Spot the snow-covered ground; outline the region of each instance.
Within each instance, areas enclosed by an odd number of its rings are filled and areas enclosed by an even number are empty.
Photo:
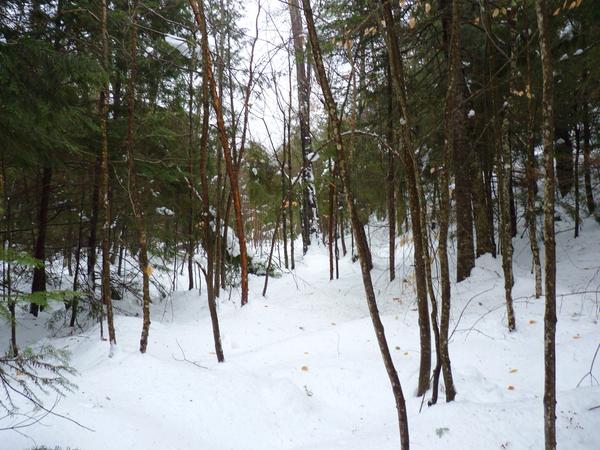
[[[219,309],[226,363],[217,364],[205,296],[181,290],[153,306],[148,354],[138,354],[141,318],[116,315],[118,350],[113,358],[108,358],[108,342],[100,341],[98,327],[64,338],[45,338],[44,313],[36,321],[22,313],[18,329],[22,345],[45,341],[72,352],[71,364],[78,370],[77,391],[62,399],[55,410],[94,430],[89,431],[51,415],[21,433],[0,431],[0,449],[12,450],[31,448],[35,445],[70,447],[83,450],[158,449],[399,449],[397,418],[391,389],[381,360],[365,302],[358,264],[352,264],[348,255],[340,261],[340,280],[329,281],[326,248],[313,248],[297,265],[297,271],[270,280],[267,298],[260,297],[264,277],[251,277],[249,305],[240,309],[236,293],[222,295]],[[457,393],[456,401],[429,407],[414,395],[418,376],[419,342],[410,253],[406,238],[399,238],[397,247],[398,279],[388,283],[386,229],[371,227],[376,292],[386,331],[407,400],[411,445],[412,449],[543,449],[543,299],[534,299],[528,236],[515,239],[515,304],[517,332],[507,333],[501,264],[490,256],[480,257],[470,279],[453,286],[450,349]],[[591,218],[584,222],[580,239],[572,239],[572,229],[558,233],[557,424],[559,449],[600,449],[600,387],[588,376],[576,387],[588,371],[600,339],[600,300],[596,294],[559,295],[600,289],[600,227]],[[8,342],[7,325],[0,332],[3,345]],[[600,359],[592,370],[600,380]],[[10,425],[10,418],[2,419],[0,429]]]

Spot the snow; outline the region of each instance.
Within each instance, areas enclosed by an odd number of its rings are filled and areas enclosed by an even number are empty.
[[[470,109],[467,115],[468,118],[472,118],[475,117],[475,112],[472,108],[471,111]]]
[[[297,271],[270,280],[266,298],[259,296],[265,278],[250,276],[250,304],[240,309],[238,291],[224,292],[218,304],[226,363],[216,363],[206,297],[195,291],[178,291],[164,301],[154,300],[147,355],[138,352],[142,318],[116,314],[117,345],[113,357],[108,359],[109,343],[100,340],[98,327],[69,336],[52,338],[42,324],[49,311],[44,311],[36,321],[20,310],[19,328],[20,344],[45,342],[72,351],[71,363],[80,373],[73,380],[80,388],[60,401],[55,410],[95,430],[91,432],[52,415],[22,431],[29,437],[3,430],[0,449],[25,449],[35,444],[96,450],[127,449],[398,449],[399,443],[395,405],[368,314],[358,263],[351,263],[349,254],[340,261],[340,280],[329,281],[326,246],[313,248],[297,262]],[[373,280],[386,333],[407,401],[412,449],[543,449],[543,327],[544,299],[534,299],[528,238],[515,238],[514,291],[517,332],[507,332],[501,263],[487,254],[479,258],[470,278],[453,286],[450,352],[458,396],[453,404],[441,402],[430,408],[414,395],[418,376],[419,346],[410,237],[402,234],[397,241],[397,281],[387,282],[387,228],[379,223],[367,228],[374,255]],[[588,371],[599,340],[599,305],[595,294],[600,284],[598,224],[586,218],[579,239],[572,239],[572,224],[566,219],[557,223],[558,326],[557,331],[558,448],[572,449],[600,449],[599,416],[600,387],[588,377],[576,386]],[[132,299],[115,302],[120,310],[140,312]],[[0,336],[7,343],[8,327],[1,327]],[[0,429],[15,419],[4,417],[0,422]],[[600,379],[600,360],[592,372]],[[185,278],[177,284],[187,286]]]
[[[564,40],[568,41],[572,40],[574,36],[573,29],[573,25],[571,21],[566,21],[564,28],[560,30],[559,35],[560,40]]]
[[[174,212],[170,209],[166,207],[160,207],[156,208],[156,213],[160,215],[169,216],[173,216],[174,214]]]

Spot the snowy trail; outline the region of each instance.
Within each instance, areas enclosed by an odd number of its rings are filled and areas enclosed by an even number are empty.
[[[394,402],[375,339],[364,298],[358,265],[347,257],[340,261],[340,280],[329,282],[325,248],[316,248],[299,263],[295,277],[288,274],[271,280],[267,297],[260,297],[263,277],[251,277],[249,305],[241,309],[225,296],[219,307],[226,363],[218,365],[213,352],[212,335],[205,298],[194,292],[176,292],[170,305],[155,303],[147,355],[138,354],[141,318],[120,316],[116,319],[118,350],[114,358],[108,359],[108,343],[99,341],[97,327],[77,336],[49,340],[56,347],[67,347],[72,353],[72,364],[81,374],[74,380],[80,389],[59,402],[57,409],[96,431],[90,432],[52,416],[25,431],[29,438],[13,432],[2,432],[0,448],[8,450],[31,448],[34,444],[85,449],[397,449],[399,442]],[[515,239],[515,302],[517,333],[506,332],[500,262],[487,255],[479,259],[471,277],[453,289],[451,356],[458,396],[455,403],[420,408],[422,399],[413,397],[418,375],[419,352],[417,314],[410,279],[410,250],[398,246],[399,280],[389,285],[385,269],[384,229],[373,232],[376,289],[387,335],[407,398],[412,449],[543,449],[542,391],[543,367],[543,300],[530,299],[533,289],[527,238]],[[600,404],[600,388],[586,379],[578,389],[577,383],[589,370],[592,357],[600,339],[598,299],[593,294],[559,297],[559,318],[557,332],[558,444],[563,449],[600,449],[600,409],[588,410]],[[568,232],[558,234],[558,293],[599,289],[598,224],[586,220],[581,238],[574,241]],[[25,318],[27,338],[34,343],[44,335],[44,328]],[[204,367],[182,361],[182,348],[187,359]],[[593,371],[600,378],[600,360]]]

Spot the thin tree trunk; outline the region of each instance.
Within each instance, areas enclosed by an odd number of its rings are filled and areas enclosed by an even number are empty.
[[[387,199],[388,231],[388,250],[389,278],[390,282],[394,280],[396,276],[395,269],[395,251],[396,229],[396,212],[395,159],[393,151],[390,148],[387,155],[388,169],[387,178]],[[389,74],[387,86],[388,92],[388,110],[387,133],[387,141],[391,148],[395,148],[394,116],[393,93],[393,89],[391,76]]]
[[[16,300],[12,299],[12,280],[11,273],[12,269],[10,261],[7,262],[3,261],[3,294],[6,295],[10,317],[11,332],[10,345],[10,355],[17,358],[19,352],[18,349],[16,334],[16,313],[15,308],[16,304]],[[5,253],[10,248],[12,237],[11,229],[12,225],[11,204],[9,200],[10,198],[7,189],[6,167],[3,155],[2,160],[2,167],[0,187],[2,194],[2,198],[4,206],[5,218],[5,229],[3,246]]]
[[[46,280],[45,253],[46,239],[48,223],[48,214],[52,174],[52,170],[49,166],[43,168],[40,190],[40,202],[38,212],[38,231],[34,251],[34,257],[44,264],[40,267],[35,267],[33,271],[33,276],[31,292],[33,293],[46,291]],[[39,311],[43,309],[38,303],[30,303],[30,313],[37,318]]]
[[[188,195],[189,199],[188,246],[187,252],[188,260],[188,290],[194,290],[194,276],[193,255],[195,246],[194,237],[194,195],[193,191],[194,181],[193,155],[194,141],[194,117],[193,112],[194,88],[195,52],[192,52],[188,88],[188,174],[191,184]],[[194,38],[194,45],[196,43]]]
[[[586,99],[584,100],[583,107],[583,123],[584,127],[583,132],[583,159],[584,181],[586,196],[586,201],[589,214],[593,214],[595,210],[595,205],[594,201],[591,181],[590,166],[591,140],[590,128],[589,105]]]
[[[394,81],[395,91],[401,111],[401,132],[403,147],[402,157],[404,162],[406,178],[408,185],[414,246],[415,273],[420,335],[420,358],[419,380],[416,395],[421,396],[427,391],[430,382],[431,360],[431,338],[427,297],[426,265],[428,259],[425,254],[423,233],[425,225],[421,220],[422,216],[421,208],[426,206],[421,204],[420,183],[418,169],[410,129],[411,120],[407,104],[404,70],[395,29],[396,25],[389,2],[385,0],[381,0],[386,32],[386,40],[392,77]]]
[[[333,245],[335,225],[334,221],[335,199],[336,198],[335,191],[335,181],[334,170],[332,164],[331,156],[328,161],[329,174],[331,178],[329,182],[329,206],[328,229],[328,242],[327,240],[329,259],[329,276],[330,282],[334,277],[334,256]]]
[[[576,149],[574,163],[574,184],[575,206],[575,217],[574,238],[579,237],[580,219],[580,205],[579,196],[580,192],[579,183],[579,159],[581,143],[580,129],[578,124],[575,125]]]
[[[554,86],[551,49],[548,25],[548,13],[546,0],[535,0],[538,28],[543,80],[542,109],[542,130],[546,177],[544,191],[544,203],[545,287],[544,346],[544,357],[545,363],[544,378],[544,422],[545,450],[556,450],[556,363],[555,352],[556,314],[556,295],[555,288],[556,274],[555,229],[554,221],[555,205],[554,143],[554,101],[553,94]]]
[[[399,378],[392,359],[386,339],[383,325],[380,318],[368,264],[368,247],[364,233],[356,232],[356,236],[362,275],[369,310],[386,370],[391,384],[395,399],[398,413],[398,423],[400,431],[401,447],[404,450],[409,450],[409,435],[405,400]],[[352,227],[357,231],[362,228],[351,188],[350,170],[346,158],[337,108],[331,92],[323,63],[320,46],[317,36],[312,11],[309,0],[302,0],[316,70],[323,94],[329,119],[332,126],[336,145],[337,160],[340,166],[340,176],[345,190],[346,202],[352,218]]]
[[[215,80],[213,74],[211,57],[208,42],[208,33],[206,27],[203,3],[195,0],[188,0],[194,12],[195,19],[201,33],[204,73],[208,83],[214,109],[216,116],[219,139],[223,150],[228,176],[230,181],[231,193],[234,209],[237,232],[240,250],[241,276],[241,305],[244,306],[248,301],[248,263],[245,232],[242,212],[241,197],[239,185],[238,174],[233,160],[223,117],[223,113],[221,105],[221,99],[218,94]]]
[[[209,127],[210,110],[209,103],[209,73],[205,66],[202,83],[202,127],[200,141],[200,180],[202,192],[203,214],[204,242],[204,247],[207,259],[205,276],[207,297],[211,319],[215,352],[219,363],[224,362],[224,355],[222,346],[214,286],[215,282],[213,268],[215,267],[214,256],[216,252],[216,245],[212,242],[211,223],[212,218],[210,210],[208,177],[207,172],[208,149]],[[201,29],[202,35],[203,45],[208,45],[206,35],[206,29]]]
[[[499,147],[497,170],[499,190],[500,228],[500,239],[502,247],[502,265],[504,277],[504,288],[507,313],[508,330],[513,331],[516,325],[512,303],[513,272],[512,269],[512,255],[513,251],[509,199],[508,174],[511,163],[508,137],[508,118],[503,119],[502,143]]]
[[[140,353],[145,353],[147,349],[150,322],[150,306],[149,279],[151,268],[148,261],[146,221],[137,186],[137,175],[134,158],[135,142],[134,138],[135,112],[135,79],[137,72],[137,12],[138,4],[137,0],[133,4],[131,16],[130,55],[127,94],[128,119],[127,138],[128,189],[131,204],[138,233],[139,253],[139,263],[143,284],[143,323],[140,341]]]
[[[78,288],[80,267],[81,252],[83,233],[83,211],[85,195],[85,190],[82,190],[81,195],[79,212],[78,235],[75,259],[75,270],[73,280],[73,291],[77,292]],[[70,327],[75,327],[78,305],[78,297],[75,297],[71,303],[71,310]]]
[[[110,286],[110,243],[109,238],[111,219],[110,215],[109,184],[108,141],[107,125],[109,109],[109,87],[108,76],[109,62],[108,43],[107,20],[107,0],[102,0],[101,5],[101,27],[102,67],[105,73],[105,79],[101,93],[100,100],[100,119],[101,141],[100,157],[101,161],[100,170],[100,196],[104,217],[102,229],[103,233],[102,242],[102,304],[106,305],[107,313],[107,321],[109,336],[109,341],[111,349],[109,355],[112,356],[116,345],[116,338],[113,317],[113,313]]]
[[[537,239],[536,208],[536,201],[535,199],[537,184],[535,150],[535,134],[534,130],[535,122],[535,114],[533,97],[532,92],[531,67],[531,53],[529,45],[530,40],[528,35],[526,42],[526,92],[528,113],[527,128],[527,215],[527,219],[532,256],[533,270],[535,278],[535,298],[539,298],[542,294],[542,278],[539,247]],[[528,34],[532,34],[529,30],[529,12],[525,12],[526,27]]]
[[[310,106],[310,81],[307,71],[308,59],[305,54],[305,48],[304,33],[298,0],[289,0],[289,7],[295,60],[297,83],[298,111],[300,128],[301,151],[303,164],[302,219],[303,250],[305,254],[312,241],[318,242],[317,230],[319,230],[315,186],[311,159],[309,155],[312,151],[312,142],[310,134],[309,114]]]
[[[451,301],[451,290],[447,246],[450,210],[449,171],[453,146],[461,144],[463,139],[462,132],[465,127],[455,126],[456,123],[464,120],[463,111],[459,106],[462,99],[460,92],[461,65],[460,58],[460,13],[461,9],[460,0],[452,0],[451,4],[448,43],[448,84],[446,96],[445,115],[445,134],[443,167],[441,168],[440,193],[441,199],[439,221],[438,254],[440,266],[441,314],[439,335],[438,362],[434,372],[434,388],[432,398],[432,404],[437,398],[437,381],[441,369],[443,373],[447,402],[453,401],[456,394],[452,375],[448,344],[449,321]]]
[[[287,270],[289,267],[288,247],[287,222],[287,202],[288,194],[286,178],[286,169],[285,171],[286,164],[287,144],[288,146],[286,131],[287,128],[285,110],[283,113],[283,142],[282,149],[283,155],[280,163],[281,179],[281,193],[283,208],[282,213],[282,225],[281,236],[283,241],[284,255],[284,266]]]
[[[290,266],[292,270],[295,270],[295,251],[294,247],[295,237],[293,215],[294,215],[293,206],[293,201],[294,195],[292,183],[292,168],[291,152],[292,147],[291,142],[292,101],[292,72],[290,59],[288,55],[288,92],[289,96],[288,101],[288,111],[287,128],[286,132],[288,145],[287,152],[288,180],[288,188],[287,195],[289,223],[290,241]]]
[[[97,242],[97,235],[99,216],[100,172],[100,159],[99,154],[95,161],[93,175],[94,179],[93,183],[92,202],[90,216],[90,221],[89,225],[90,229],[89,233],[87,261],[87,286],[90,293],[90,301],[95,302],[95,290],[96,286],[95,273],[96,260],[97,256],[96,250]]]

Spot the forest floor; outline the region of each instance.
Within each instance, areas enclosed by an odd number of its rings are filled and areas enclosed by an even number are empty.
[[[181,290],[153,304],[148,354],[141,355],[138,350],[142,318],[124,314],[116,314],[117,352],[109,359],[109,343],[100,340],[98,325],[72,336],[52,337],[44,324],[50,313],[45,311],[36,321],[21,310],[19,321],[20,346],[47,344],[70,350],[78,389],[60,400],[54,410],[94,430],[90,431],[52,415],[20,432],[0,431],[0,449],[15,450],[44,446],[86,450],[155,449],[399,449],[399,435],[394,401],[368,313],[358,263],[352,264],[349,255],[340,260],[340,280],[329,281],[327,250],[321,244],[297,261],[296,271],[270,280],[266,298],[260,295],[264,278],[251,276],[249,305],[239,308],[237,292],[222,294],[219,311],[226,363],[217,364],[205,295]],[[450,352],[457,394],[456,402],[445,404],[443,390],[438,405],[427,407],[427,399],[415,397],[419,359],[419,338],[410,252],[406,237],[397,239],[397,281],[388,282],[386,228],[370,225],[375,267],[372,272],[387,337],[407,400],[411,445],[412,449],[543,449],[543,299],[535,299],[528,236],[515,238],[515,332],[507,332],[501,261],[488,255],[480,257],[470,279],[453,285]],[[558,222],[557,248],[558,264],[557,388],[558,392],[557,423],[559,449],[600,449],[600,385],[588,374],[600,337],[600,238],[600,226],[590,218],[583,223],[580,238],[574,239],[568,222]],[[114,302],[121,310],[140,311],[139,305],[125,301]],[[0,335],[2,344],[8,342],[8,327],[3,325]],[[600,380],[600,354],[592,372]],[[7,427],[14,418],[1,419],[0,428]]]

